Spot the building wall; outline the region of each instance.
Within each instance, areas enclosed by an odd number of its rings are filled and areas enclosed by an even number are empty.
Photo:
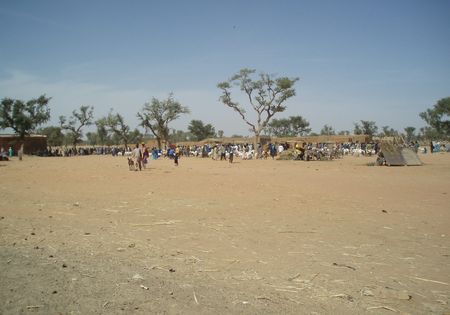
[[[32,154],[36,153],[40,151],[44,151],[47,147],[47,137],[44,135],[32,135],[25,137],[23,141],[18,138],[20,137],[13,135],[0,135],[0,146],[7,150],[12,146],[15,156],[23,143],[24,145],[24,154]]]

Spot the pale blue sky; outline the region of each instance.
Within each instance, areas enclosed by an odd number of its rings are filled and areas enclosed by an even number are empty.
[[[221,92],[215,86],[245,67],[282,76],[301,77],[296,85],[297,95],[287,102],[288,109],[277,118],[300,115],[309,120],[314,131],[318,132],[324,124],[330,124],[337,130],[353,130],[353,123],[362,120],[374,120],[379,127],[386,125],[402,130],[407,126],[423,127],[424,123],[417,114],[436,103],[439,99],[450,96],[450,1],[444,0],[308,1],[70,1],[0,1],[0,96],[27,100],[45,93],[53,98],[51,102],[52,124],[57,124],[58,115],[68,115],[81,105],[94,105],[96,118],[103,116],[112,108],[123,115],[133,128],[138,124],[136,114],[151,97],[164,98],[172,91],[176,99],[189,108],[192,113],[171,124],[172,128],[186,130],[190,120],[199,119],[225,131],[225,135],[248,134],[247,127],[237,115],[218,101]]]

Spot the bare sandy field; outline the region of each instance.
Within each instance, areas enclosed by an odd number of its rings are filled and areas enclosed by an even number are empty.
[[[419,155],[425,164],[421,167],[371,167],[366,165],[376,159],[351,157],[329,162],[275,161],[271,160],[224,162],[198,158],[182,158],[178,168],[169,160],[150,161],[149,167],[141,172],[129,171],[125,157],[87,156],[67,158],[25,157],[24,161],[0,162],[0,314],[417,314],[444,314],[450,311],[450,154]]]

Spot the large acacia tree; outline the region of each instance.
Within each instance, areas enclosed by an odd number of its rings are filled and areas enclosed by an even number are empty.
[[[67,135],[71,140],[73,147],[76,148],[76,144],[81,142],[83,135],[82,131],[83,127],[91,125],[93,122],[93,107],[85,106],[81,106],[79,111],[74,110],[70,118],[68,119],[64,116],[60,116],[59,118],[61,129],[65,130],[69,133]]]
[[[178,102],[174,100],[172,92],[166,100],[160,100],[156,98],[152,98],[151,102],[144,104],[142,111],[137,114],[137,116],[140,120],[143,127],[151,131],[156,138],[159,148],[161,148],[161,141],[163,140],[167,142],[169,139],[170,130],[168,126],[170,122],[179,118],[181,114],[185,114],[189,113],[189,109]]]
[[[41,95],[39,98],[30,100],[26,102],[9,98],[2,98],[0,110],[0,128],[4,129],[11,128],[18,135],[21,140],[26,136],[35,131],[38,126],[47,122],[50,118],[50,111],[48,104],[51,98],[47,98],[45,95]]]
[[[107,116],[100,119],[96,121],[97,127],[101,127],[108,133],[112,133],[114,137],[113,138],[119,139],[119,141],[123,143],[125,147],[128,147],[128,144],[132,142],[139,142],[142,138],[142,134],[136,129],[131,132],[130,126],[126,124],[123,116],[118,113],[114,114],[112,109]]]
[[[250,131],[254,133],[254,141],[255,147],[260,141],[260,136],[274,115],[278,113],[282,112],[286,109],[285,102],[290,98],[295,96],[295,92],[294,85],[298,78],[294,78],[282,77],[276,78],[272,75],[264,73],[259,74],[259,79],[252,79],[252,77],[256,71],[252,69],[242,69],[227,81],[219,83],[217,86],[222,92],[220,99],[222,103],[229,107],[238,113],[245,123],[250,127]],[[256,115],[256,121],[252,121],[245,109],[237,101],[232,99],[232,90],[233,86],[238,87],[244,94],[251,108]]]
[[[420,113],[420,117],[427,122],[427,123],[431,128],[428,133],[435,133],[438,137],[445,138],[450,138],[450,97],[439,100],[432,108],[426,110],[425,112]]]

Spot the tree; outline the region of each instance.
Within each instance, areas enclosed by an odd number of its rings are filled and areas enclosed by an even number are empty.
[[[144,136],[136,127],[135,129],[130,132],[129,131],[128,137],[129,143],[139,143],[143,141]]]
[[[266,130],[269,135],[273,135],[277,137],[289,137],[302,136],[307,134],[312,130],[309,127],[309,122],[301,116],[291,116],[288,118],[278,119],[274,118],[271,122],[268,123]]]
[[[349,135],[350,133],[350,131],[346,130],[342,130],[340,131],[339,131],[338,135]]]
[[[56,126],[50,126],[38,130],[39,133],[47,136],[47,144],[50,146],[59,146],[63,145],[64,139],[64,135],[62,132],[61,128]]]
[[[87,143],[90,145],[97,145],[99,143],[98,138],[98,134],[94,132],[88,132],[86,133]]]
[[[430,127],[436,130],[436,134],[442,138],[446,138],[450,137],[450,119],[449,121],[450,113],[450,97],[439,100],[432,108],[426,110],[426,111],[419,114],[422,119],[426,121],[429,126]]]
[[[320,135],[325,135],[329,136],[331,135],[335,135],[335,131],[334,131],[333,127],[329,126],[331,125],[325,124],[321,130],[320,133]]]
[[[187,141],[192,138],[192,135],[188,132],[187,132],[180,130],[172,130],[172,132],[169,137],[170,141],[173,143]]]
[[[113,115],[112,109],[106,118],[100,119],[102,120],[97,121],[100,125],[104,125],[106,130],[114,134],[124,145],[127,149],[129,143],[133,140],[132,138],[137,136],[131,132],[129,126],[125,122],[123,116],[118,113]]]
[[[50,119],[50,111],[48,104],[51,98],[47,98],[45,95],[41,95],[39,98],[30,100],[26,102],[7,98],[2,99],[0,111],[0,128],[4,129],[11,128],[18,135],[21,140],[26,136],[35,131],[38,126],[46,122]]]
[[[217,135],[219,138],[223,138],[224,134],[224,131],[222,130],[218,130]]]
[[[97,130],[96,134],[97,138],[97,143],[103,145],[112,143],[111,142],[111,138],[108,131],[107,126],[107,121],[106,117],[105,117],[98,119],[95,123]]]
[[[251,69],[241,69],[239,73],[235,74],[230,80],[219,83],[217,86],[222,92],[220,99],[222,103],[237,112],[255,135],[254,142],[255,147],[260,141],[260,136],[274,115],[285,110],[286,106],[284,104],[287,100],[295,95],[294,85],[298,78],[289,78],[285,77],[275,78],[271,75],[263,73],[259,75],[259,80],[253,80],[250,76],[256,72]],[[233,85],[238,86],[248,99],[251,109],[256,113],[256,122],[251,122],[245,110],[237,101],[233,101],[231,95],[231,90]]]
[[[309,128],[310,123],[305,119],[301,116],[290,116],[289,118],[289,122],[291,130],[291,134],[294,136],[303,136],[308,134],[311,132],[311,128]]]
[[[424,140],[437,140],[441,137],[440,136],[435,128],[434,128],[427,126],[428,127],[424,127],[420,128],[420,138]]]
[[[377,127],[375,122],[371,121],[367,121],[361,120],[361,124],[357,123],[354,124],[355,128],[354,129],[354,133],[358,135],[361,134],[367,135],[370,137],[372,137],[377,133],[378,127]]]
[[[173,99],[173,94],[171,93],[166,100],[159,100],[153,97],[151,102],[145,104],[142,110],[142,113],[138,113],[137,116],[141,121],[141,125],[152,132],[157,140],[158,146],[161,149],[161,140],[168,141],[169,139],[169,129],[168,124],[179,117],[180,115],[189,113],[189,109]]]
[[[398,131],[394,130],[396,129],[391,128],[388,126],[383,126],[382,129],[382,133],[381,131],[380,136],[389,137],[397,136],[398,135]]]
[[[407,127],[405,128],[404,129],[404,130],[406,134],[406,141],[409,142],[413,141],[415,138],[415,132],[416,128],[414,127]]]
[[[61,129],[68,131],[68,136],[70,137],[73,147],[76,148],[77,143],[81,142],[83,136],[82,129],[83,127],[91,125],[93,120],[93,107],[85,106],[81,106],[78,112],[75,109],[72,114],[68,121],[64,115],[59,117]]]
[[[272,135],[276,137],[285,137],[290,136],[290,127],[289,120],[285,118],[278,119],[274,118],[267,125],[267,129],[266,127],[265,131],[267,134]]]
[[[191,121],[188,127],[189,132],[192,134],[194,142],[195,141],[200,141],[207,138],[214,137],[216,136],[215,129],[211,124],[204,125],[204,123],[200,120],[191,120]]]

